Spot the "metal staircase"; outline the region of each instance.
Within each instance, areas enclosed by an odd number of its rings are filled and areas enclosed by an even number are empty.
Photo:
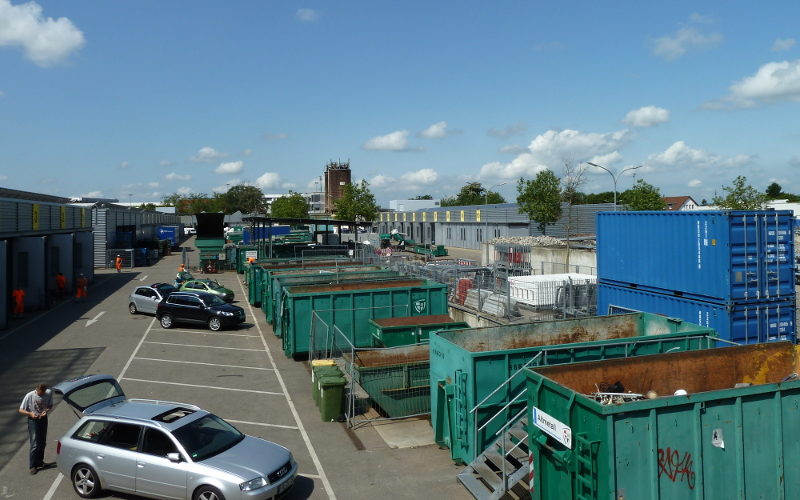
[[[511,425],[504,429],[497,441],[482,453],[456,477],[477,500],[521,499],[529,497],[527,480],[529,471],[529,453],[526,428],[527,424],[527,418],[521,418]]]

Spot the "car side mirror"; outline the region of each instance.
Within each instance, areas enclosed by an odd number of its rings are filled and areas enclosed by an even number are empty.
[[[180,454],[176,452],[171,452],[173,453],[168,453],[166,457],[172,462],[174,463],[178,463],[182,461],[182,459]]]

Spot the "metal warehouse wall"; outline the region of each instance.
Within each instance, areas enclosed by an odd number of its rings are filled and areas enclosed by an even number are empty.
[[[86,208],[54,203],[23,201],[11,199],[0,199],[0,236],[17,236],[23,234],[49,234],[55,231],[65,231],[92,228],[89,213]]]
[[[390,233],[394,228],[416,242],[442,244],[446,246],[474,249],[480,249],[482,242],[498,237],[538,235],[542,234],[538,229],[538,223],[529,220],[527,216],[519,213],[518,204],[498,204],[484,206],[446,207],[409,212],[381,212],[377,224],[379,233]],[[571,211],[567,204],[562,205],[562,216],[558,222],[545,228],[547,235],[566,238],[568,225],[572,235],[585,234],[596,234],[596,212],[613,210],[613,204],[578,205],[572,207]]]

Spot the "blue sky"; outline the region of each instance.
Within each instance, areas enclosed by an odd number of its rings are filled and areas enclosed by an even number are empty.
[[[363,1],[300,3],[277,1],[187,2],[36,1],[0,0],[0,186],[64,196],[88,195],[154,202],[173,192],[215,192],[240,183],[255,184],[268,193],[313,190],[328,160],[350,160],[354,179],[367,179],[379,202],[421,194],[452,195],[466,182],[478,180],[514,200],[516,180],[549,168],[561,176],[564,163],[596,162],[616,172],[641,164],[635,175],[659,187],[664,195],[709,198],[739,174],[761,190],[775,180],[788,192],[800,193],[800,23],[800,2],[707,2],[385,2]],[[613,178],[604,171],[588,169],[582,191],[611,191]],[[632,184],[631,170],[617,177],[619,192]]]

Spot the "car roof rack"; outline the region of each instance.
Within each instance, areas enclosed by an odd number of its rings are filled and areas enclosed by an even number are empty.
[[[145,403],[159,405],[168,405],[190,409],[196,411],[203,411],[200,407],[193,405],[181,402],[168,401],[142,398],[131,398],[126,400],[128,402],[141,403]]]

